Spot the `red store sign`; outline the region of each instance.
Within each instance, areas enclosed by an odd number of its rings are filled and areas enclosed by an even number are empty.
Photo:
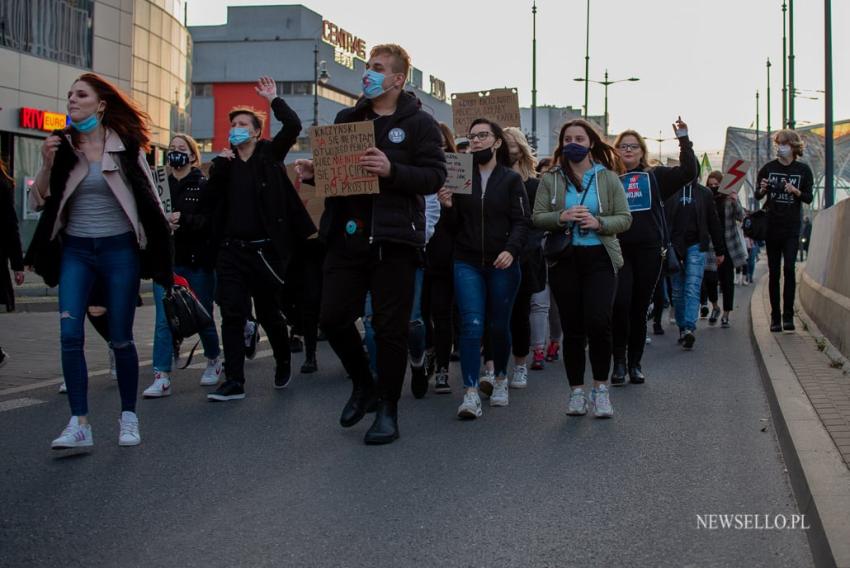
[[[20,110],[20,115],[19,126],[22,128],[38,130],[49,132],[65,128],[69,121],[67,115],[43,110],[31,108],[23,107]]]

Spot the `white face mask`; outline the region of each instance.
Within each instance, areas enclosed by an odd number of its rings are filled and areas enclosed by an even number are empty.
[[[792,154],[792,149],[790,145],[786,144],[781,144],[777,146],[777,156],[784,158],[790,157]]]

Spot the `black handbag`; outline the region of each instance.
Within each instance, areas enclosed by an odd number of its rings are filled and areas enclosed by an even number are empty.
[[[742,226],[744,235],[754,241],[763,241],[767,238],[768,228],[768,219],[767,212],[762,209],[749,214],[743,219]]]
[[[213,324],[212,318],[189,287],[181,284],[174,284],[165,294],[162,301],[166,319],[175,342],[179,342],[186,338],[196,334]]]
[[[543,255],[549,268],[554,266],[561,260],[568,257],[571,254],[573,246],[573,231],[576,222],[574,221],[566,226],[563,231],[554,232],[550,232],[546,234],[543,244]],[[589,189],[589,183],[587,188],[584,189],[580,205],[583,205]],[[568,187],[569,181],[564,171],[560,170],[565,180],[565,187]]]

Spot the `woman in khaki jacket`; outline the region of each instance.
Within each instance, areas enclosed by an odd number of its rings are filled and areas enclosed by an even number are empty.
[[[558,233],[570,232],[570,244],[557,259],[550,257],[549,283],[560,313],[563,330],[563,359],[571,391],[567,415],[584,415],[587,411],[587,401],[584,394],[585,344],[589,344],[589,353],[594,384],[590,400],[597,418],[607,418],[613,415],[607,383],[612,353],[612,308],[617,283],[616,274],[623,262],[617,235],[631,226],[631,215],[618,174],[622,172],[622,165],[614,149],[603,140],[589,122],[573,119],[560,129],[559,142],[553,158],[553,168],[543,174],[536,196],[532,219],[534,226],[549,232],[549,238],[554,239]]]
[[[121,401],[119,444],[126,447],[141,443],[135,410],[138,381],[138,356],[133,340],[133,324],[140,277],[152,278],[165,286],[172,286],[170,231],[144,154],[149,147],[148,116],[118,89],[95,74],[87,73],[75,81],[69,90],[67,104],[71,125],[47,138],[42,147],[43,164],[30,194],[33,207],[44,210],[24,263],[33,267],[51,287],[58,284],[62,364],[72,417],[62,434],[51,444],[54,450],[93,446],[92,430],[88,422],[87,392],[88,376],[84,352],[83,328],[90,295],[96,283],[104,290],[111,344],[114,353]]]

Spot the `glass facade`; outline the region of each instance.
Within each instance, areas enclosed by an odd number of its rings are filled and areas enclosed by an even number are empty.
[[[0,0],[0,46],[81,68],[88,69],[92,67],[93,24],[94,0]]]
[[[132,60],[133,58],[132,95],[151,116],[154,145],[168,147],[172,133],[189,131],[189,107],[191,95],[191,37],[181,22],[184,0],[135,0],[134,13]]]

